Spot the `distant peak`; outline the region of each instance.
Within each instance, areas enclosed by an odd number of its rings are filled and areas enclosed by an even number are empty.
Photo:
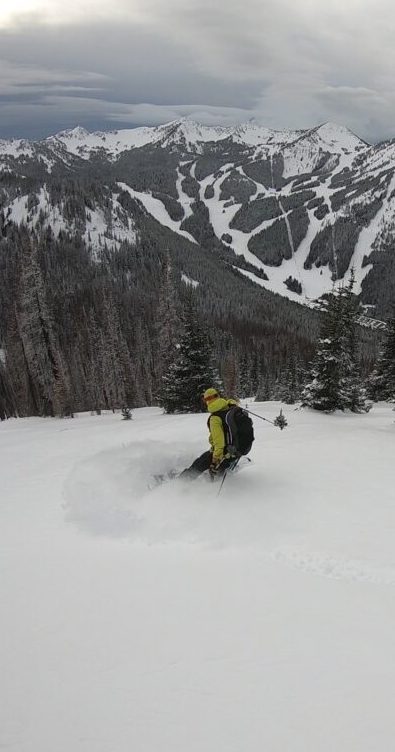
[[[89,135],[89,131],[88,131],[84,128],[81,126],[76,126],[75,128],[69,129],[64,130],[57,134],[58,137],[66,137],[83,138]]]
[[[360,148],[367,145],[367,142],[362,139],[346,126],[332,121],[328,121],[319,125],[310,132],[314,133],[327,144],[334,146],[338,144],[342,146],[342,148]]]

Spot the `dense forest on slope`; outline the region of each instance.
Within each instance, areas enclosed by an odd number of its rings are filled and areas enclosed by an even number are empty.
[[[93,254],[80,237],[61,234],[56,239],[49,228],[33,235],[26,227],[8,223],[0,242],[0,339],[3,350],[0,389],[3,414],[34,415],[70,414],[75,411],[155,404],[163,371],[160,359],[166,273],[171,268],[173,305],[180,319],[186,299],[190,298],[213,346],[216,364],[223,378],[229,361],[233,362],[243,385],[253,393],[262,377],[275,382],[295,359],[304,367],[311,360],[318,328],[318,315],[277,295],[266,292],[240,274],[233,265],[165,229],[141,211],[137,213],[137,240],[134,245],[124,242],[115,250],[104,247],[100,253]],[[364,358],[368,367],[373,356],[372,338],[365,334]]]

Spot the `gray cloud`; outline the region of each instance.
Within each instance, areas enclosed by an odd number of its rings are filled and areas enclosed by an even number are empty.
[[[71,0],[70,8],[76,15],[70,23],[64,15],[61,24],[30,16],[28,25],[22,21],[0,31],[1,68],[0,85],[0,135],[41,136],[78,123],[96,129],[165,122],[180,116],[189,116],[207,123],[238,122],[252,118],[271,127],[306,127],[328,120],[339,121],[370,141],[395,135],[395,94],[393,84],[395,69],[394,25],[395,11],[388,0],[298,0],[237,0],[136,0],[132,3],[121,0],[96,2],[97,14],[92,0],[83,6],[90,15],[89,24],[82,14],[81,5]]]

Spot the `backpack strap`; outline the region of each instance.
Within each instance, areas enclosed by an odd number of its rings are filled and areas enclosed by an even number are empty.
[[[238,406],[231,406],[226,412],[225,416],[226,434],[228,441],[228,451],[232,456],[239,457],[240,455],[238,448],[239,444],[238,437],[238,431],[236,422],[235,417],[235,412],[239,409]]]
[[[226,447],[226,451],[233,456],[239,456],[239,453],[237,449],[238,436],[236,423],[234,417],[234,412],[237,406],[231,406],[227,408],[211,414],[208,420],[208,425],[210,428],[210,418],[215,415],[221,418],[225,437]]]

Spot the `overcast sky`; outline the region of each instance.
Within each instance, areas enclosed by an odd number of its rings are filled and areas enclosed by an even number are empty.
[[[253,119],[271,128],[305,128],[329,120],[344,124],[370,142],[395,136],[395,7],[392,0],[0,0],[0,137],[40,138],[77,124],[95,130],[160,124],[186,115],[202,123],[229,124]]]

